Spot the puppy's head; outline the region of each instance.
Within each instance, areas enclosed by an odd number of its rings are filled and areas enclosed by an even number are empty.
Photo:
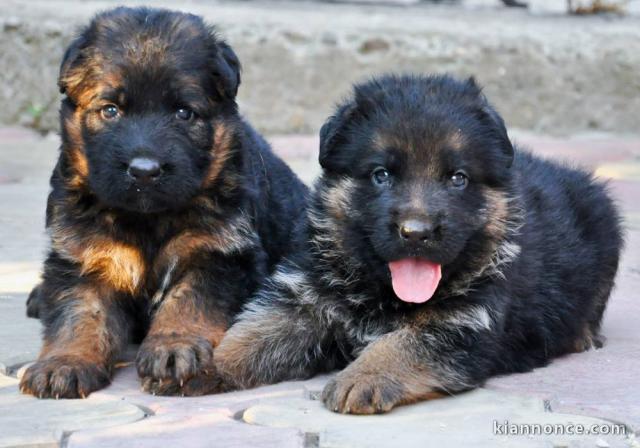
[[[396,296],[408,302],[424,302],[434,295],[440,283],[483,268],[477,264],[488,263],[496,242],[505,236],[508,210],[508,191],[513,150],[502,119],[488,103],[473,80],[459,81],[449,77],[386,77],[356,86],[354,97],[339,107],[336,114],[321,129],[320,162],[324,170],[320,196],[327,213],[335,221],[340,233],[337,237],[344,250],[357,254],[368,269],[393,286]]]
[[[118,8],[97,16],[67,50],[60,70],[59,87],[66,97],[62,104],[61,113],[65,166],[70,184],[90,189],[106,206],[144,213],[182,208],[204,188],[212,187],[219,179],[223,167],[231,157],[230,129],[237,117],[235,98],[240,81],[238,59],[229,46],[217,38],[212,30],[197,16],[163,10],[140,8]]]

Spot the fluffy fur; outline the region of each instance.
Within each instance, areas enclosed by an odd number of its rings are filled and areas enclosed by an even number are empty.
[[[447,76],[386,76],[355,87],[353,97],[338,107],[321,131],[320,158],[324,172],[316,185],[296,256],[282,263],[242,313],[214,354],[220,390],[251,387],[284,380],[306,378],[335,368],[344,369],[325,387],[322,398],[328,408],[337,412],[363,414],[385,412],[398,405],[477,387],[492,375],[528,371],[566,353],[584,350],[598,343],[599,326],[613,283],[623,242],[619,215],[604,186],[585,172],[540,159],[512,146],[503,122],[472,79],[462,82]],[[394,294],[388,263],[406,257],[422,258],[442,265],[442,279],[433,297],[422,305],[403,302]],[[403,240],[397,226],[409,216],[433,223],[431,236],[418,241]],[[461,169],[466,174],[467,184],[454,177]],[[389,177],[380,178],[379,167],[384,167]]]
[[[156,393],[181,394],[184,381],[210,368],[213,350],[248,296],[288,250],[294,218],[305,208],[306,188],[239,114],[235,99],[240,80],[240,64],[232,49],[197,16],[157,9],[119,8],[97,15],[67,50],[61,67],[59,85],[65,96],[61,106],[62,147],[52,178],[47,210],[47,227],[52,245],[44,266],[42,283],[30,294],[27,313],[44,323],[44,346],[37,362],[27,370],[20,384],[22,391],[40,397],[83,397],[109,383],[113,364],[128,341],[143,341],[135,363],[146,389]],[[202,393],[191,385],[190,394]]]

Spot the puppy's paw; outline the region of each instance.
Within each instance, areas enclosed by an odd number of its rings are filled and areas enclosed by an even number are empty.
[[[50,358],[39,360],[26,370],[20,382],[20,389],[22,393],[34,395],[39,398],[85,398],[92,392],[106,387],[110,382],[110,370],[104,366],[88,362],[81,358],[73,356],[56,356]]]
[[[203,372],[212,365],[213,348],[210,342],[202,337],[198,336],[170,334],[172,335],[156,335],[147,337],[144,341],[139,350],[136,361],[137,370],[140,377],[146,380],[162,382],[168,384],[172,382],[179,386],[189,379]]]
[[[143,390],[154,395],[175,396],[199,396],[227,391],[220,377],[216,374],[205,371],[185,380],[164,379],[158,379],[150,377],[146,377],[142,378],[142,386]]]
[[[322,394],[322,399],[326,407],[333,412],[356,414],[372,414],[388,412],[395,406],[403,401],[403,389],[402,385],[380,374],[351,372],[347,369],[339,374],[326,385]]]

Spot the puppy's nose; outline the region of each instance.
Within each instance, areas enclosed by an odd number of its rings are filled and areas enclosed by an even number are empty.
[[[401,238],[410,243],[416,243],[425,242],[431,239],[437,229],[435,227],[432,223],[426,220],[416,219],[409,219],[400,223],[399,227],[399,231]]]
[[[128,175],[140,183],[149,183],[155,181],[161,175],[162,171],[161,165],[157,160],[148,158],[138,157],[131,160],[127,170]]]

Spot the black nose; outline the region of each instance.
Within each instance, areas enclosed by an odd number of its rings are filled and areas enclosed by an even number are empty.
[[[128,175],[138,182],[145,183],[149,183],[154,181],[161,175],[162,171],[160,163],[156,160],[148,158],[137,157],[133,159],[130,163],[127,170]]]
[[[432,239],[437,229],[432,223],[426,220],[418,219],[409,219],[399,223],[399,231],[401,238],[408,242],[413,243],[427,242],[428,240]]]

